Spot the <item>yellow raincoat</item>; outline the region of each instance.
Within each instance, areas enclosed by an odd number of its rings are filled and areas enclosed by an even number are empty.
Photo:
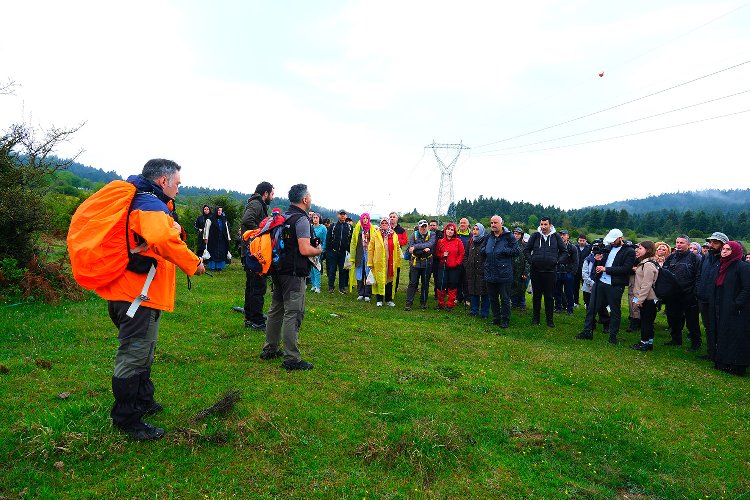
[[[375,295],[385,295],[385,288],[388,281],[387,262],[388,264],[388,248],[380,230],[376,230],[371,237],[368,249],[368,266],[372,268],[375,278],[376,283],[372,285],[372,293]],[[395,279],[396,274],[401,265],[402,256],[397,234],[393,233],[390,236],[393,242],[393,267],[391,270],[391,282]]]
[[[361,259],[364,253],[362,244],[360,240],[360,236],[362,231],[361,222],[358,221],[355,225],[353,229],[350,244],[350,260],[351,266],[349,270],[349,293],[355,287],[357,282],[356,278],[357,256]],[[371,241],[377,231],[378,232],[376,225],[371,223],[370,226],[370,236],[369,240]]]

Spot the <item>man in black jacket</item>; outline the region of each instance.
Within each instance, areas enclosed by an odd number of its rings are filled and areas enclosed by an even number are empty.
[[[245,298],[244,302],[245,326],[263,331],[266,326],[265,318],[263,314],[264,298],[267,288],[267,278],[259,276],[249,269],[245,269],[246,275]],[[248,230],[257,229],[264,218],[268,216],[268,207],[274,198],[274,186],[264,180],[256,186],[255,192],[248,200],[241,222],[241,234]],[[247,243],[242,239],[242,246],[243,252]]]
[[[556,312],[567,311],[567,315],[572,315],[574,306],[574,292],[573,288],[574,276],[578,267],[578,253],[569,241],[569,234],[567,230],[561,230],[560,234],[563,241],[563,245],[566,251],[561,254],[557,266],[557,273],[555,295],[555,308]]]
[[[582,268],[585,260],[591,252],[591,246],[587,241],[585,234],[578,234],[578,244],[575,248],[578,255],[578,262],[577,271],[575,275],[573,284],[574,294],[574,302],[577,307],[580,303],[579,303],[582,280]]]
[[[349,272],[344,269],[346,254],[349,250],[352,233],[352,229],[351,225],[347,223],[347,212],[341,208],[338,213],[338,221],[334,224],[329,226],[327,231],[326,248],[326,255],[328,282],[328,289],[329,293],[334,293],[336,276],[337,270],[339,274],[339,290],[343,295],[348,290]]]
[[[557,265],[561,255],[566,251],[562,239],[553,226],[549,217],[541,217],[538,231],[531,235],[523,251],[531,266],[531,280],[533,296],[533,310],[532,325],[540,324],[541,301],[544,296],[546,322],[548,327],[554,327],[553,315],[554,309],[554,296]]]
[[[632,247],[623,245],[623,234],[620,230],[615,228],[610,231],[604,239],[607,244],[603,252],[595,255],[596,262],[594,282],[594,287],[585,319],[583,331],[575,337],[579,339],[591,340],[593,336],[594,316],[599,309],[606,306],[610,307],[609,342],[616,345],[621,321],[621,303],[624,290],[628,284],[630,275],[635,261],[635,252]]]
[[[720,267],[720,254],[722,246],[729,241],[727,235],[721,232],[715,232],[706,239],[709,247],[702,260],[696,284],[696,294],[698,301],[699,309],[707,341],[707,350],[706,359],[714,360],[716,351],[716,336],[710,316],[709,301],[709,296],[713,291]]]
[[[675,276],[681,288],[681,293],[679,297],[666,303],[666,309],[667,319],[672,339],[664,345],[682,345],[682,332],[683,326],[687,326],[691,343],[690,352],[697,352],[701,344],[701,336],[698,318],[698,302],[696,298],[696,283],[700,269],[700,258],[689,249],[690,243],[689,236],[681,235],[676,238],[675,249],[665,261],[663,267],[671,271]]]

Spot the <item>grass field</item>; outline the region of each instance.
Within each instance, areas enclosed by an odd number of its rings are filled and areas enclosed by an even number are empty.
[[[243,328],[243,317],[230,309],[241,304],[245,275],[235,264],[223,273],[194,278],[191,291],[180,274],[176,312],[163,317],[153,374],[157,397],[166,410],[149,420],[169,431],[163,441],[134,443],[112,429],[109,416],[116,333],[99,298],[55,306],[28,304],[0,308],[0,440],[0,497],[167,497],[396,498],[400,497],[511,498],[750,498],[750,380],[721,373],[683,348],[661,347],[668,338],[663,314],[657,318],[656,350],[644,354],[628,348],[639,336],[622,332],[622,343],[613,347],[600,332],[591,342],[573,340],[583,321],[583,311],[556,317],[557,328],[531,327],[529,313],[514,313],[508,331],[467,315],[462,306],[453,311],[403,311],[405,283],[401,284],[395,309],[357,302],[351,295],[308,294],[307,313],[301,331],[301,352],[315,367],[313,371],[286,373],[277,361],[258,359],[264,334]],[[194,422],[192,417],[233,388],[242,396],[233,411]]]

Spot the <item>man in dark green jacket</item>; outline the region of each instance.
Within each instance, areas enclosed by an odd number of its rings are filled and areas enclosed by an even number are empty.
[[[245,269],[246,273],[245,297],[244,304],[245,326],[263,331],[266,326],[263,313],[264,299],[267,288],[267,278],[259,276],[249,269]],[[257,229],[262,221],[268,214],[268,207],[274,198],[274,186],[267,181],[263,181],[256,187],[255,192],[248,200],[241,222],[241,234],[248,230]],[[247,243],[242,239],[243,250]]]

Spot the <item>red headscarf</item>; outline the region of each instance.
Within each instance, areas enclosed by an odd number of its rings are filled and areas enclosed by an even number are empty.
[[[722,256],[720,259],[720,268],[718,276],[715,282],[717,286],[723,286],[726,276],[727,269],[732,263],[740,260],[743,256],[743,252],[741,244],[735,241],[729,241],[727,244],[731,247],[732,251],[730,255],[726,257]]]

